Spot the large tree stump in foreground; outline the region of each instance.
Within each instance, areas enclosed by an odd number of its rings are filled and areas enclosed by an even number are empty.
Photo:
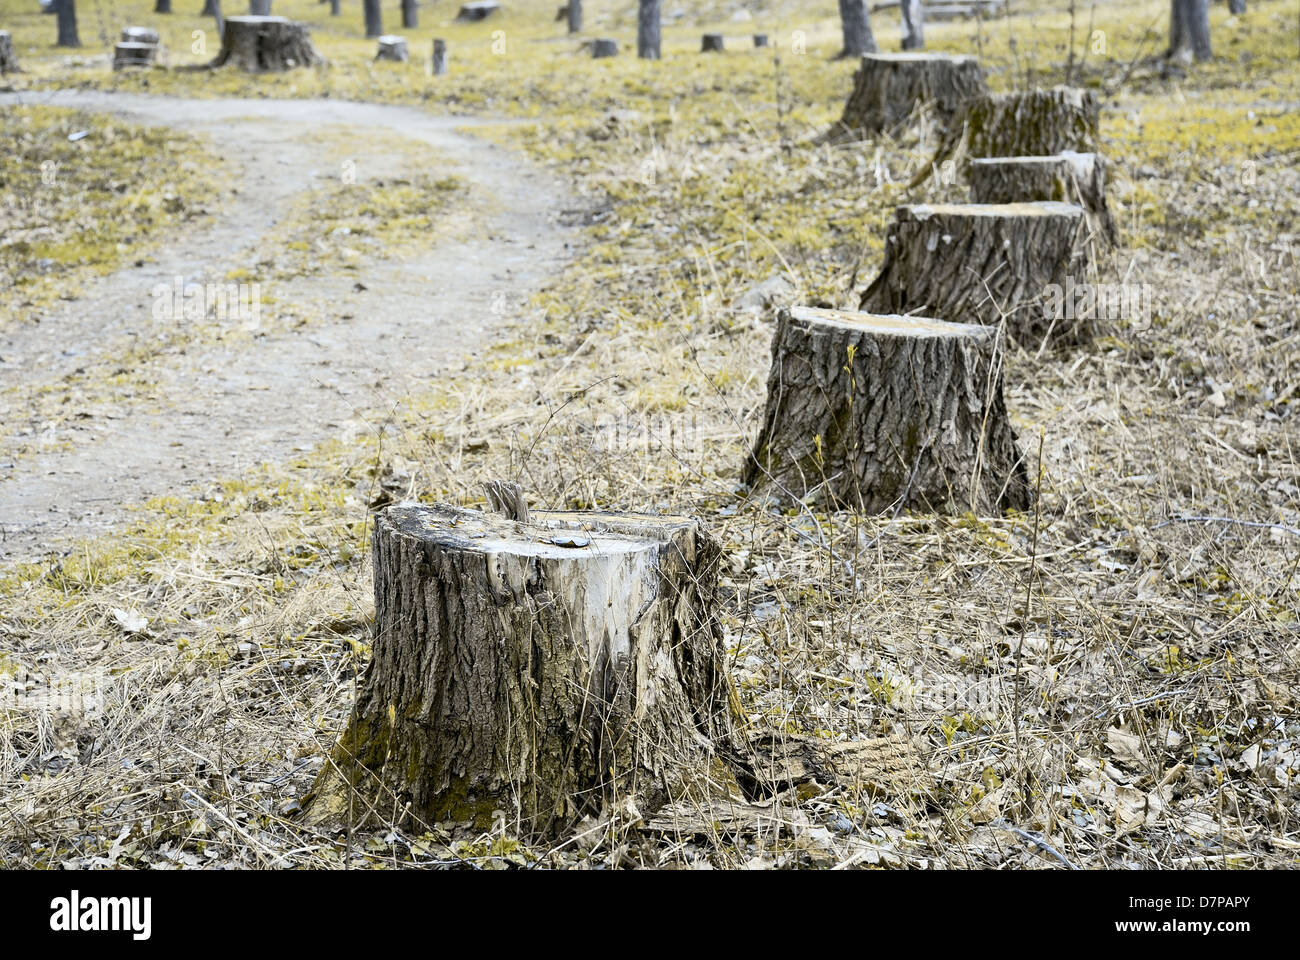
[[[977,98],[970,103],[967,118],[967,149],[970,157],[1049,156],[1068,150],[1083,153],[1098,152],[1099,104],[1093,92],[1078,88],[1058,86],[1053,88]]]
[[[529,518],[516,489],[492,494],[495,504],[521,519],[446,506],[398,505],[377,515],[373,541],[376,612],[373,656],[349,724],[308,799],[308,817],[323,827],[395,819],[416,824],[451,819],[489,824],[498,809],[531,832],[546,832],[587,814],[647,812],[709,777],[716,749],[732,743],[734,714],[713,603],[720,549],[693,521],[678,518],[590,513],[545,513]]]
[[[1048,286],[1087,282],[1087,260],[1083,236],[1085,228],[1082,208],[1070,204],[1049,202],[977,205],[910,205],[899,207],[887,233],[884,265],[860,301],[860,309],[874,313],[895,314],[918,313],[951,321],[997,325],[1004,317],[1010,339],[1028,348],[1037,348],[1049,339],[1058,345],[1083,342],[1092,336],[1088,323],[1052,316],[1046,300]]]
[[[1072,203],[1083,208],[1088,223],[1090,235],[1106,244],[1115,245],[1118,240],[1118,232],[1105,198],[1105,161],[1099,154],[1067,152],[1055,156],[1035,157],[972,158],[968,171],[972,202],[984,204],[998,204],[1040,201],[1055,201]]]
[[[793,307],[780,311],[774,338],[764,420],[743,478],[755,488],[783,499],[809,499],[873,514],[906,508],[952,514],[970,511],[986,515],[1027,506],[1031,493],[1004,405],[998,329],[929,319]]]
[[[854,86],[837,127],[831,134],[835,139],[897,131],[919,108],[929,108],[944,127],[972,100],[988,92],[983,72],[977,60],[971,56],[922,53],[896,54],[870,54],[863,57],[854,77]]]
[[[322,59],[311,43],[309,31],[304,24],[290,21],[283,17],[232,16],[225,19],[221,50],[210,66],[219,67],[233,64],[248,72],[278,71],[320,63]]]
[[[0,31],[0,74],[21,71],[13,48],[10,31]]]

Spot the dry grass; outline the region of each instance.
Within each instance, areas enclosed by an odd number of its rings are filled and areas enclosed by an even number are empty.
[[[375,411],[372,431],[212,489],[204,500],[149,503],[126,530],[3,574],[0,669],[25,691],[6,714],[0,772],[4,859],[21,865],[392,864],[830,865],[1248,867],[1292,864],[1300,847],[1296,699],[1300,651],[1300,471],[1295,428],[1300,378],[1294,144],[1294,36],[1260,26],[1290,16],[1284,3],[1259,2],[1238,29],[1214,17],[1218,50],[1250,53],[1165,81],[1143,66],[1108,100],[1104,128],[1126,247],[1108,269],[1154,290],[1150,321],[1119,322],[1094,349],[1068,356],[1019,352],[1008,357],[1008,404],[1030,464],[1041,462],[1041,496],[1033,514],[1000,518],[864,517],[748,501],[736,480],[764,395],[770,323],[739,305],[755,282],[780,274],[806,299],[845,303],[876,268],[883,225],[928,149],[921,141],[813,148],[798,140],[835,117],[851,68],[822,59],[834,45],[833,5],[807,15],[812,54],[782,64],[746,53],[715,60],[687,53],[694,27],[673,32],[666,65],[581,60],[539,41],[506,72],[452,80],[452,106],[553,112],[553,121],[531,133],[499,132],[570,175],[589,205],[590,243],[576,264],[519,312],[514,334],[394,411]],[[729,549],[724,618],[734,677],[754,729],[840,742],[903,734],[925,755],[933,785],[899,783],[886,798],[827,782],[787,793],[762,817],[614,836],[590,829],[550,849],[522,845],[504,824],[486,834],[444,823],[417,837],[392,829],[340,841],[303,831],[291,814],[345,718],[368,650],[367,505],[405,495],[478,503],[484,478],[517,477],[537,505],[696,512]],[[1058,12],[983,27],[977,40],[1003,88],[1022,82],[1031,49],[1039,82],[1060,78],[1067,23]],[[1124,78],[1162,4],[1097,8],[1111,48],[1083,66],[1090,83]],[[93,691],[90,710],[22,709],[59,683]],[[340,77],[361,77],[360,42],[321,40]],[[384,77],[348,89],[358,97],[421,97]],[[969,48],[973,27],[932,28],[932,47]],[[274,93],[304,92],[321,74],[271,81]],[[539,3],[526,29],[551,30]],[[189,82],[160,70],[155,86]],[[771,9],[772,33],[791,18]]]

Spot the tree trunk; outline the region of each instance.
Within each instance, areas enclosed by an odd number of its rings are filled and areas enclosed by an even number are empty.
[[[783,501],[798,499],[871,513],[890,513],[903,509],[955,514],[971,511],[985,515],[1028,506],[1030,491],[1003,399],[998,330],[993,328],[914,317],[885,316],[795,307],[781,310],[774,337],[764,421],[743,477],[748,484]]]
[[[1008,338],[1031,350],[1049,340],[1056,344],[1077,344],[1091,339],[1091,325],[1085,322],[1064,322],[1047,308],[1048,287],[1088,281],[1082,209],[1065,203],[1018,203],[1001,205],[908,205],[899,207],[887,234],[883,269],[861,298],[860,309],[873,313],[892,314],[917,313],[950,321],[996,325],[1005,317]]]
[[[987,94],[987,86],[983,72],[977,60],[972,56],[921,53],[871,54],[863,57],[854,77],[854,87],[846,103],[841,120],[829,135],[840,140],[897,130],[910,119],[919,107],[930,108],[945,128],[974,99]]]
[[[1055,201],[1075,204],[1084,210],[1091,236],[1107,246],[1118,243],[1118,231],[1105,198],[1105,160],[1100,154],[1067,152],[1056,156],[1038,157],[977,158],[972,160],[968,170],[972,202],[980,204],[1006,204],[1024,202]]]
[[[401,8],[402,14],[402,24],[404,29],[414,29],[418,27],[418,4],[417,0],[402,0]]]
[[[112,66],[114,70],[118,70],[129,67],[149,67],[155,62],[157,48],[155,44],[128,41],[117,43],[114,48]]]
[[[447,48],[445,39],[433,39],[432,52],[431,71],[433,75],[443,75],[447,73]]]
[[[408,45],[405,38],[396,36],[381,36],[378,40],[378,46],[375,59],[407,63],[409,59]]]
[[[365,26],[365,33],[367,37],[380,37],[383,33],[380,0],[363,0],[363,10]]]
[[[271,0],[249,0],[249,16],[267,17],[271,15]]]
[[[339,16],[341,13],[341,0],[330,0],[330,16]]]
[[[591,46],[593,58],[604,58],[616,56],[618,52],[618,44],[616,40],[608,38],[599,38],[593,40]]]
[[[217,11],[217,6],[218,0],[204,0],[204,5],[199,16],[215,16]]]
[[[311,43],[309,31],[304,24],[293,22],[281,17],[234,16],[226,19],[222,37],[221,51],[210,66],[219,67],[233,64],[248,72],[277,71],[320,63],[322,59]]]
[[[157,14],[169,14],[172,12],[171,7],[171,0],[155,0],[155,5],[154,12]]]
[[[224,38],[225,26],[225,20],[222,11],[220,0],[211,0],[216,30],[219,37]]]
[[[901,9],[903,28],[903,34],[901,48],[905,51],[920,50],[924,48],[924,10],[921,0],[901,0]]]
[[[1166,56],[1171,60],[1181,63],[1189,63],[1193,59],[1203,61],[1211,59],[1212,55],[1208,18],[1208,0],[1171,0],[1170,46]]]
[[[1246,0],[1229,0],[1229,10],[1231,14],[1236,15],[1246,14],[1247,10],[1247,5]]]
[[[724,34],[711,33],[702,35],[701,52],[724,52]]]
[[[375,600],[373,655],[348,726],[306,801],[308,821],[321,826],[399,821],[419,826],[451,818],[491,826],[494,811],[503,811],[512,829],[549,834],[586,815],[618,812],[648,814],[704,778],[733,742],[735,717],[714,606],[720,549],[693,521],[667,517],[576,513],[496,516],[446,505],[390,507],[377,516],[372,540]],[[501,486],[491,500],[506,511],[522,506],[522,496]]]
[[[569,0],[566,9],[567,25],[569,34],[573,34],[580,33],[583,28],[583,13],[581,0]]]
[[[21,72],[13,46],[10,31],[0,31],[0,75],[15,72]]]
[[[1099,106],[1095,94],[1078,88],[1058,86],[1050,89],[977,98],[970,105],[967,120],[967,149],[971,157],[1049,156],[1068,151],[1087,153],[1098,153]]]
[[[842,58],[857,57],[877,52],[878,48],[871,30],[866,0],[839,0],[839,8],[844,46],[838,56]]]
[[[661,0],[639,0],[638,15],[637,49],[639,58],[657,60],[661,58]]]
[[[80,47],[75,6],[75,0],[55,0],[57,17],[57,40],[56,45],[60,47]]]

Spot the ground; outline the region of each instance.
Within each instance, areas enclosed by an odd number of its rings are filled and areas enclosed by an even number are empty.
[[[1,858],[16,865],[510,865],[1260,866],[1293,863],[1300,841],[1295,690],[1300,649],[1297,265],[1300,43],[1292,3],[1255,1],[1246,17],[1211,16],[1217,59],[1169,76],[1157,64],[1166,4],[1099,4],[1019,3],[1009,19],[928,27],[930,49],[979,52],[996,90],[1073,80],[1099,91],[1113,207],[1125,236],[1110,274],[1151,288],[1149,313],[1114,323],[1095,347],[1067,354],[1024,349],[1007,356],[1008,406],[1041,493],[1032,512],[995,518],[871,517],[782,509],[747,498],[737,479],[762,410],[772,320],[755,286],[844,307],[875,273],[892,207],[908,199],[960,199],[964,184],[942,173],[909,194],[905,186],[935,146],[920,139],[818,146],[849,90],[852,64],[835,60],[835,5],[696,6],[666,26],[664,62],[629,57],[633,4],[587,9],[588,33],[623,39],[622,56],[593,62],[552,21],[555,3],[515,2],[495,24],[451,25],[447,8],[422,8],[410,65],[377,63],[356,22],[308,0],[278,0],[277,11],[309,22],[330,66],[269,77],[183,71],[210,19],[154,16],[146,2],[82,6],[82,51],[55,50],[52,21],[27,3],[1,2],[24,74],[9,75],[3,124],[22,149],[5,161],[0,332],[0,495],[9,556],[0,570],[0,670],[10,682],[0,749]],[[876,791],[809,783],[737,822],[705,812],[626,833],[594,830],[548,845],[522,842],[506,819],[486,832],[452,822],[337,839],[304,829],[296,806],[345,719],[369,651],[368,510],[402,496],[480,504],[482,480],[515,477],[538,507],[651,509],[699,515],[727,549],[724,618],[731,668],[752,732],[838,743],[901,736],[924,761],[926,775]],[[262,284],[261,325],[155,321],[151,292],[163,278],[192,276]],[[126,22],[160,26],[171,51],[168,68],[111,73],[103,44]],[[432,36],[449,39],[451,74],[423,73]],[[453,270],[456,300],[429,295],[422,279]],[[729,52],[700,56],[698,34],[720,24]],[[893,13],[873,23],[883,48],[898,45]],[[498,276],[500,250],[520,248],[518,270]],[[346,190],[343,161],[352,159],[362,201]],[[317,350],[329,353],[331,382],[311,369]],[[774,37],[768,52],[746,48],[757,29]],[[242,376],[268,390],[221,393]]]

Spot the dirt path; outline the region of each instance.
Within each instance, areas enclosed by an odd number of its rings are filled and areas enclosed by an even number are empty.
[[[169,239],[146,263],[88,283],[81,297],[0,333],[0,383],[10,400],[0,399],[0,424],[29,423],[26,433],[56,432],[44,451],[16,457],[0,452],[0,561],[31,557],[78,536],[105,529],[123,518],[125,505],[239,473],[374,423],[448,362],[465,359],[533,292],[564,265],[577,234],[559,222],[571,201],[563,185],[507,149],[458,131],[475,121],[432,116],[416,109],[333,101],[205,100],[64,91],[33,95],[0,95],[0,103],[27,102],[112,112],[133,123],[166,125],[204,138],[242,169],[237,192],[209,205],[212,222]],[[262,286],[262,293],[319,318],[301,328],[220,342],[184,343],[173,322],[153,320],[151,292],[158,283],[221,281],[232,268],[252,269],[253,247],[290,209],[297,195],[338,173],[343,157],[355,162],[358,180],[400,174],[405,160],[383,145],[395,135],[429,145],[471,189],[452,206],[473,207],[454,240],[435,242],[417,257]],[[152,381],[144,394],[126,387],[99,407],[43,426],[22,403],[33,391],[68,390],[72,410],[81,402],[66,382],[80,370],[140,354],[140,346],[168,341],[150,361]]]

